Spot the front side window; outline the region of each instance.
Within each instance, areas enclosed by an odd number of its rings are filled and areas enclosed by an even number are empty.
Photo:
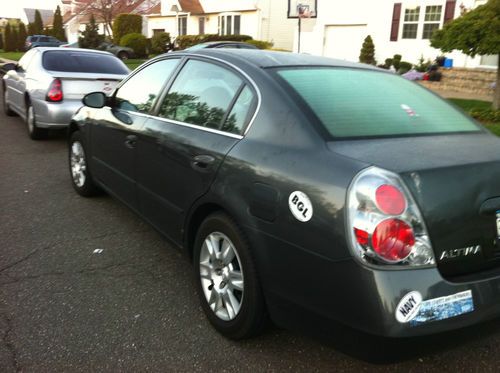
[[[47,37],[40,37],[40,42],[49,42],[49,38]]]
[[[482,130],[473,121],[446,102],[417,84],[395,75],[382,72],[357,69],[339,68],[296,68],[278,70],[278,74],[306,103],[332,137],[340,138],[353,137],[396,136],[461,132],[478,132]]]
[[[422,38],[425,39],[430,39],[432,35],[435,30],[439,29],[440,25],[442,9],[442,6],[426,6],[423,29],[423,33]]]
[[[133,76],[120,87],[115,96],[115,107],[124,110],[146,113],[149,112],[156,98],[160,93],[161,89],[175,69],[180,59],[168,59],[156,62],[144,68]]]
[[[243,80],[236,74],[224,68],[214,64],[196,60],[190,60],[185,65],[172,85],[165,99],[160,108],[159,116],[177,121],[230,132],[239,132],[244,122],[241,118],[245,115],[240,113],[243,109],[233,109],[228,117],[227,114],[234,99],[239,93],[242,100],[239,106],[244,106],[246,97],[242,96],[244,84]]]
[[[404,39],[416,39],[417,37],[418,26],[420,10],[420,7],[416,7],[415,9],[405,9],[402,37]]]

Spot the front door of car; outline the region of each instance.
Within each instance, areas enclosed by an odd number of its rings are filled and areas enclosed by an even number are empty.
[[[140,135],[138,150],[138,189],[141,212],[150,222],[176,242],[180,243],[182,239],[182,227],[186,213],[196,200],[208,191],[219,167],[230,150],[242,137],[243,131],[255,106],[256,101],[254,92],[245,79],[236,72],[222,65],[197,59],[189,59],[162,96],[154,111],[155,116],[147,120]]]
[[[92,156],[92,171],[96,178],[113,194],[134,209],[138,211],[138,203],[136,185],[136,156],[138,141],[138,135],[156,98],[173,70],[178,63],[178,59],[170,62],[163,60],[138,71],[124,82],[115,93],[111,106],[99,111],[99,116],[94,117],[91,132]]]

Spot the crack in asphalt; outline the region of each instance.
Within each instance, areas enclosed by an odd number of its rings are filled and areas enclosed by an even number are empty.
[[[1,340],[9,352],[11,356],[11,364],[16,372],[21,372],[22,369],[18,360],[18,354],[16,348],[14,344],[10,338],[11,333],[13,332],[12,321],[6,314],[2,314],[2,316],[6,322],[7,328],[3,335]]]
[[[11,280],[9,281],[0,282],[0,287],[8,285],[41,278],[45,277],[56,276],[63,276],[82,275],[91,274],[102,271],[106,271],[111,269],[129,266],[137,266],[141,264],[134,262],[121,262],[123,263],[111,264],[106,266],[89,268],[83,268],[79,270],[70,272],[64,271],[59,271],[47,272],[34,275],[30,275],[19,277],[14,277],[7,275]],[[149,274],[152,278],[156,278],[153,272],[148,269],[149,268],[145,268],[138,271],[127,273],[119,274],[105,273],[104,275],[115,278],[133,277],[140,274]]]
[[[88,241],[117,235],[127,233],[127,234],[136,233],[140,233],[148,231],[145,228],[144,230],[128,231],[121,231],[103,234],[94,236],[79,238],[73,238],[65,240],[58,241],[57,243],[52,243],[46,246],[35,249],[25,256],[1,268],[0,269],[0,274],[7,270],[12,268],[26,261],[32,257],[40,251],[46,250],[58,244],[66,243],[68,242],[72,242],[76,240],[82,241],[83,240]]]

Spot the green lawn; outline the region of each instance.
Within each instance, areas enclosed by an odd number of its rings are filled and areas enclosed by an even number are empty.
[[[139,66],[144,62],[147,60],[141,59],[129,59],[124,61],[124,63],[128,66],[130,70],[134,70],[135,69]]]
[[[463,110],[468,113],[473,112],[477,113],[486,112],[492,112],[491,106],[491,102],[476,100],[459,99],[451,98],[448,100]],[[500,136],[500,121],[487,119],[481,119],[480,117],[476,119],[481,122],[485,127],[498,136]],[[478,116],[476,114],[472,116]],[[496,117],[498,118],[498,113]]]
[[[0,59],[6,59],[18,61],[22,56],[25,53],[23,52],[5,52],[2,50],[0,50]]]

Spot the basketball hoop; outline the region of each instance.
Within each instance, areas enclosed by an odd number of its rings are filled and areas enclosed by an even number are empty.
[[[297,6],[297,12],[298,18],[310,18],[314,16],[314,12],[310,10],[309,6],[308,5],[304,5],[300,4],[298,5]]]

